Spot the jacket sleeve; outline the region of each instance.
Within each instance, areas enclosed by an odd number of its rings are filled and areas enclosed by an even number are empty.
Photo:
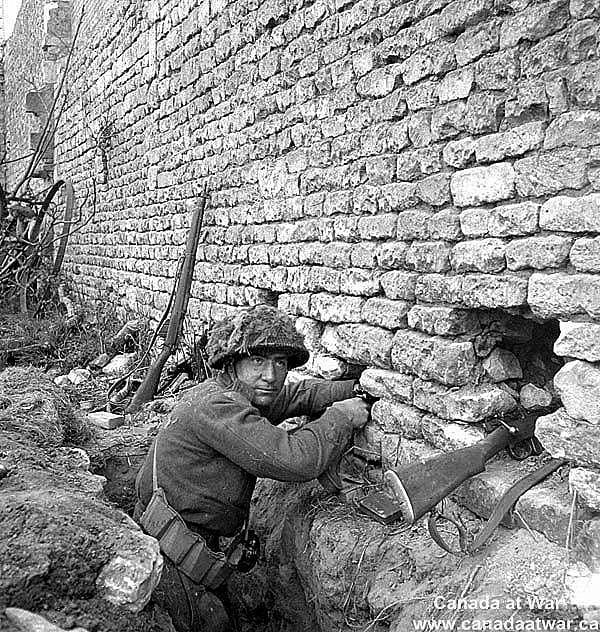
[[[336,402],[353,397],[354,380],[334,381],[315,379],[308,379],[286,385],[269,410],[267,416],[273,424],[277,424],[291,417],[305,415],[315,416],[323,413],[327,407]]]
[[[341,455],[352,435],[353,426],[350,420],[341,410],[329,409],[320,417],[291,434],[285,430],[274,425],[266,418],[241,395],[233,391],[227,391],[211,398],[203,403],[202,410],[190,410],[189,413],[195,416],[200,413],[199,423],[195,424],[199,439],[254,476],[270,478],[282,481],[307,481],[318,477],[327,467],[329,462]]]

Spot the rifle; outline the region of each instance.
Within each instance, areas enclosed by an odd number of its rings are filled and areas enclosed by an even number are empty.
[[[137,390],[126,412],[131,413],[136,412],[145,403],[153,399],[156,392],[164,365],[177,346],[188,304],[195,262],[196,252],[199,240],[207,198],[204,192],[200,197],[200,201],[194,213],[188,235],[185,252],[180,274],[175,279],[176,294],[164,344],[160,354],[149,368],[142,383]]]
[[[428,525],[431,536],[445,550],[454,554],[460,554],[448,546],[437,531],[436,520],[442,518],[451,521],[459,529],[461,553],[472,553],[484,544],[507,512],[522,494],[565,463],[563,459],[553,459],[512,486],[506,493],[490,517],[489,522],[472,542],[467,542],[466,533],[454,518],[436,511],[436,506],[468,479],[485,471],[487,461],[503,449],[511,447],[511,453],[522,458],[536,453],[540,454],[543,449],[534,437],[535,422],[544,412],[530,413],[514,425],[503,424],[482,440],[473,445],[440,455],[423,463],[410,464],[402,467],[389,469],[384,476],[385,488],[371,493],[358,501],[359,509],[379,522],[386,524],[402,519],[410,525],[426,514],[430,513]]]

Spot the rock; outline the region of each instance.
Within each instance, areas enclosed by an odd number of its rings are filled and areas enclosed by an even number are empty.
[[[499,41],[499,23],[495,21],[490,21],[483,24],[478,25],[472,29],[468,29],[457,37],[455,45],[455,54],[458,66],[462,66],[478,58],[487,53],[498,49]]]
[[[409,247],[406,253],[405,264],[409,269],[421,272],[443,272],[450,269],[449,254],[450,256],[450,247],[444,242],[423,242],[415,241]]]
[[[104,429],[111,430],[123,425],[125,420],[123,415],[119,415],[104,411],[99,411],[97,412],[89,413],[87,417],[90,422]]]
[[[84,383],[90,380],[92,376],[91,372],[89,370],[82,368],[77,368],[70,371],[67,377],[70,382],[75,385],[79,385]]]
[[[546,230],[577,232],[600,232],[600,192],[580,197],[557,196],[545,202],[540,209],[540,228]]]
[[[450,307],[419,305],[414,305],[408,313],[408,323],[410,327],[432,335],[451,336],[477,332],[480,328],[479,322],[475,313],[471,310],[464,310]]]
[[[487,167],[476,167],[454,173],[450,182],[450,186],[454,202],[458,207],[473,206],[508,199],[513,196],[515,177],[515,173],[510,163],[498,163]]]
[[[107,353],[102,353],[90,362],[88,366],[92,369],[101,369],[107,365],[111,361],[111,356]]]
[[[511,241],[506,247],[506,260],[507,268],[511,270],[518,270],[532,268],[536,269],[557,268],[563,265],[569,256],[572,242],[570,238],[557,235],[546,235],[542,236],[525,238]]]
[[[461,292],[462,303],[466,306],[474,308],[486,307],[490,308],[503,307],[515,307],[525,305],[527,301],[527,279],[510,275],[466,274],[462,279]]]
[[[137,353],[128,353],[114,356],[106,366],[102,369],[102,373],[110,377],[121,377],[128,373],[134,366]]]
[[[481,384],[474,386],[469,385],[456,389],[450,389],[434,382],[416,379],[413,384],[413,401],[415,406],[433,413],[437,416],[444,419],[462,421],[469,423],[476,423],[497,415],[502,415],[516,408],[517,403],[513,397],[504,390],[494,385],[486,384]]]
[[[421,429],[421,423],[424,413],[417,408],[403,403],[396,402],[386,399],[380,399],[373,404],[371,411],[372,421],[382,429],[385,433],[395,433],[401,437],[405,437],[411,439],[419,439],[423,437]]]
[[[540,122],[531,122],[506,131],[481,137],[475,143],[475,153],[477,162],[497,162],[502,160],[507,157],[518,156],[535,149],[540,148],[544,139],[545,124]]]
[[[23,632],[67,632],[62,628],[57,626],[49,622],[43,617],[26,610],[12,607],[7,607],[4,612],[9,621],[14,624]],[[87,632],[85,628],[78,627],[76,628],[70,628],[70,632]]]
[[[578,494],[578,500],[582,501],[587,507],[596,512],[600,512],[600,471],[581,467],[577,468],[572,468],[569,473],[569,483],[570,489]]]
[[[600,606],[600,601],[597,596],[600,595],[600,572],[592,572],[588,566],[582,562],[577,562],[570,565],[565,573],[565,588],[569,596],[569,602],[582,610],[590,609],[597,613]]]
[[[466,99],[471,91],[474,79],[473,67],[467,67],[456,70],[449,73],[444,76],[438,85],[437,90],[437,95],[440,103],[444,103],[460,99]]]
[[[467,272],[500,272],[505,269],[506,265],[505,256],[505,246],[503,241],[499,239],[489,238],[462,242],[457,244],[453,247],[450,259],[453,270],[458,273]]]
[[[518,359],[513,353],[505,349],[496,347],[483,361],[481,365],[492,382],[499,382],[512,379],[521,379],[524,375]]]
[[[68,386],[72,384],[71,380],[69,379],[68,375],[62,375],[55,377],[53,381],[55,385],[62,387]]]
[[[508,18],[503,22],[500,35],[500,48],[515,46],[523,41],[535,42],[563,28],[569,19],[569,14],[566,0],[551,0],[541,5],[534,5]]]
[[[379,369],[367,369],[360,375],[360,383],[363,388],[375,397],[392,399],[407,403],[412,403],[412,383],[414,379],[412,375]]]
[[[163,562],[158,543],[154,538],[140,532],[136,534],[137,540],[118,550],[113,558],[101,570],[96,581],[96,586],[101,596],[111,603],[136,613],[142,610],[149,602],[152,592],[158,583],[162,570]]]
[[[539,417],[536,423],[536,435],[546,450],[555,458],[565,458],[579,465],[600,468],[600,440],[596,427],[569,416],[563,407],[551,414]]]
[[[346,374],[347,368],[347,364],[346,362],[335,357],[322,354],[319,354],[314,357],[313,365],[319,376],[325,379],[330,380],[340,379]]]
[[[600,424],[600,368],[580,360],[575,360],[564,365],[554,376],[554,385],[568,415],[576,419],[581,419],[595,425]]]
[[[361,317],[363,321],[376,326],[382,326],[391,329],[401,328],[406,326],[406,315],[412,303],[405,301],[393,300],[382,298],[370,298],[364,304],[361,313]]]
[[[323,322],[333,322],[337,323],[346,322],[361,322],[361,310],[365,300],[359,297],[341,296],[325,293],[316,293],[311,297],[310,306],[310,317]]]
[[[461,101],[457,101],[448,103],[433,110],[431,120],[431,131],[432,141],[436,141],[454,137],[465,129],[465,118],[466,104]]]
[[[353,324],[344,324],[337,326],[326,326],[321,341],[323,347],[332,353],[356,364],[374,365],[383,368],[391,368],[390,355],[393,337],[392,333],[384,329],[367,325]]]
[[[573,316],[580,315],[587,315],[593,318],[600,318],[600,279],[597,275],[556,273],[551,274],[533,273],[529,280],[527,301],[535,315],[545,318],[557,318],[568,319]]]
[[[483,237],[488,236],[501,237],[531,234],[538,231],[538,218],[540,205],[533,202],[523,202],[523,203],[504,205],[490,209],[476,208],[469,208],[461,212],[460,219],[461,230],[467,237]]]
[[[562,146],[567,146],[588,147],[600,144],[600,112],[589,110],[582,110],[563,114],[552,121],[547,130],[544,142],[544,149],[550,149]]]
[[[467,166],[475,158],[475,140],[470,137],[466,137],[459,140],[451,141],[446,144],[443,150],[443,157],[445,162],[449,165],[460,169]]]
[[[425,440],[436,448],[441,450],[447,452],[474,445],[485,437],[485,432],[480,428],[467,424],[463,424],[446,421],[432,415],[424,415],[421,424],[422,435]]]
[[[519,399],[520,403],[524,408],[529,410],[542,409],[550,406],[553,400],[553,396],[552,393],[542,388],[538,387],[533,384],[528,383],[522,387],[519,393]]]
[[[598,0],[570,0],[569,7],[570,14],[577,19],[582,19],[600,15],[600,5],[598,4]]]
[[[475,63],[475,83],[483,90],[507,90],[515,83],[519,76],[520,72],[520,61],[516,49],[509,49],[484,57]]]
[[[600,238],[596,237],[592,238],[588,237],[582,237],[574,242],[570,252],[570,260],[575,269],[582,272],[600,272]]]
[[[309,351],[318,352],[320,338],[323,330],[323,324],[315,320],[304,317],[298,317],[295,321],[295,325],[296,329],[303,337],[305,345]]]
[[[387,298],[392,299],[400,299],[410,301],[414,300],[415,296],[415,288],[419,275],[413,272],[397,271],[392,271],[383,274],[381,278],[381,285]]]
[[[590,323],[568,322],[561,321],[560,326],[560,335],[554,344],[553,350],[556,355],[576,358],[590,362],[600,362],[600,324]]]
[[[477,361],[472,343],[467,341],[455,341],[408,330],[399,330],[394,337],[391,352],[392,367],[404,371],[408,370],[425,379],[434,379],[449,385],[464,385],[474,378],[478,371]]]
[[[518,195],[526,197],[535,197],[554,194],[564,189],[581,189],[588,183],[587,169],[589,160],[589,151],[585,149],[573,148],[560,148],[517,160],[514,164],[516,188]]]

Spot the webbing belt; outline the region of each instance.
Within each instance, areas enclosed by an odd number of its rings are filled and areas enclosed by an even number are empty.
[[[518,481],[509,488],[499,501],[484,526],[474,539],[469,538],[463,525],[454,517],[435,510],[430,512],[428,520],[428,529],[432,538],[441,548],[454,555],[471,555],[481,548],[490,538],[506,514],[523,494],[562,466],[568,462],[563,459],[551,459],[542,466]],[[451,547],[444,539],[438,530],[437,523],[439,519],[451,522],[458,529],[459,543],[459,548]]]

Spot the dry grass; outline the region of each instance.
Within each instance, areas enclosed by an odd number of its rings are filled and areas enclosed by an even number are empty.
[[[13,440],[48,447],[56,447],[62,445],[79,445],[89,438],[89,431],[82,418],[76,415],[67,395],[52,383],[50,379],[40,370],[33,367],[12,367],[0,373],[0,431]]]

